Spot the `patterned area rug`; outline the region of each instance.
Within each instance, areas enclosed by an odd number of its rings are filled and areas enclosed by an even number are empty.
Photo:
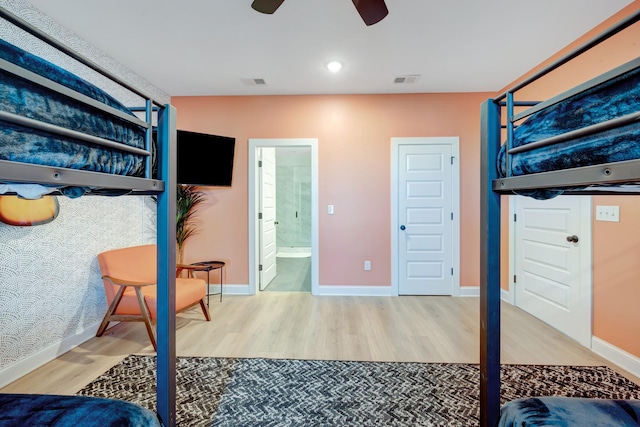
[[[472,364],[439,364],[380,362],[179,357],[177,365],[177,422],[179,426],[381,426],[479,426],[479,366]],[[520,397],[558,395],[595,398],[640,399],[640,387],[606,367],[502,365],[502,402]],[[116,398],[134,402],[155,411],[155,357],[131,355],[80,391],[80,395]]]

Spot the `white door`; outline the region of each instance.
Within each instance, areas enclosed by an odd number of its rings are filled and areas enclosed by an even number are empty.
[[[276,211],[276,156],[274,147],[265,147],[260,149],[261,153],[261,159],[259,164],[260,176],[260,209],[259,218],[261,215],[260,224],[261,231],[260,238],[260,268],[259,289],[264,290],[275,277],[277,272],[276,255],[276,231],[275,227]]]
[[[591,198],[587,196],[560,196],[553,199],[541,201],[526,197],[518,196],[515,201],[515,284],[515,301],[516,305],[586,346],[590,348],[591,328]]]
[[[452,192],[452,147],[448,144],[401,144],[398,148],[398,222],[400,230],[398,237],[398,262],[399,276],[398,291],[400,295],[452,295],[453,273],[452,267],[453,253],[452,231],[453,215]]]

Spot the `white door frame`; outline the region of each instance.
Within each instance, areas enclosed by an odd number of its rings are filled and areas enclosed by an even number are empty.
[[[580,213],[581,223],[579,227],[580,231],[580,244],[575,248],[580,250],[580,261],[581,265],[592,265],[592,196],[581,196],[588,197],[588,202],[580,203]],[[513,218],[516,212],[516,206],[517,196],[509,196],[509,216],[508,220],[509,224],[509,275],[508,280],[509,286],[509,290],[506,296],[503,293],[503,298],[512,305],[516,307],[515,292],[515,286],[517,286],[513,279],[516,273],[516,253],[515,255],[516,241],[515,225]],[[593,303],[593,284],[592,269],[585,269],[581,271],[581,289],[589,291],[580,298],[584,306],[580,308],[584,313],[585,309],[589,315],[583,315],[585,328],[588,328],[589,335],[577,340],[586,348],[591,348]],[[579,196],[565,196],[568,197],[581,197]]]
[[[393,137],[391,141],[391,253],[391,266],[392,272],[391,295],[399,296],[399,235],[398,211],[399,159],[399,146],[411,144],[415,145],[444,144],[450,144],[453,158],[452,167],[452,207],[454,214],[452,229],[452,266],[454,270],[452,278],[452,296],[460,296],[460,290],[460,174],[459,137]]]
[[[248,227],[249,233],[248,237],[249,243],[249,285],[248,294],[253,295],[257,294],[258,284],[259,246],[259,227],[258,220],[259,195],[258,148],[265,147],[309,147],[311,151],[311,248],[312,252],[311,259],[311,295],[317,295],[319,291],[319,259],[318,254],[319,250],[318,201],[318,140],[314,138],[279,138],[277,139],[249,139],[248,166]]]

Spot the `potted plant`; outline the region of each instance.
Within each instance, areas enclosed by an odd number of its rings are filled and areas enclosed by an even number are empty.
[[[177,185],[176,210],[176,234],[177,256],[177,263],[181,264],[183,260],[184,250],[184,246],[187,239],[198,231],[194,223],[195,208],[204,201],[204,192],[197,190],[197,186],[189,185]]]

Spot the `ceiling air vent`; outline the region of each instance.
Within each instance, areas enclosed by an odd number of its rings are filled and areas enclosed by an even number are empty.
[[[267,84],[265,79],[263,78],[245,78],[243,79],[242,80],[244,85],[247,86],[252,86],[265,85]]]
[[[397,84],[410,84],[415,83],[419,80],[420,76],[421,75],[407,75],[403,76],[398,76],[394,78],[394,83]]]

